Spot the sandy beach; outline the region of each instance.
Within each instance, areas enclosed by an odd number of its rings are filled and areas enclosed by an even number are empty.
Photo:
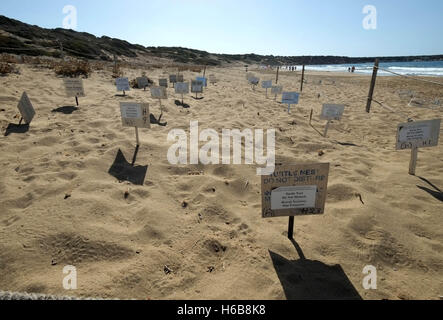
[[[419,150],[416,177],[408,174],[410,151],[395,151],[397,125],[409,119],[428,120],[442,118],[442,105],[407,106],[409,101],[399,97],[398,91],[411,90],[430,101],[443,98],[441,86],[395,77],[378,77],[374,97],[397,112],[391,112],[374,103],[370,114],[365,112],[370,76],[338,73],[308,72],[300,101],[288,115],[286,106],[265,96],[265,90],[259,87],[253,90],[247,82],[244,67],[210,68],[205,72],[219,78],[216,85],[208,84],[201,101],[185,95],[189,110],[178,106],[173,101],[181,99],[170,86],[160,122],[167,125],[151,124],[151,129],[139,129],[141,145],[135,163],[137,172],[147,171],[140,185],[119,179],[109,172],[116,160],[132,162],[136,145],[134,129],[122,127],[119,102],[149,102],[151,113],[157,120],[160,114],[159,101],[151,99],[149,91],[133,89],[124,97],[119,96],[109,70],[99,70],[83,81],[86,95],[75,110],[75,99],[66,97],[62,79],[51,70],[20,64],[20,73],[0,78],[0,290],[86,297],[134,299],[438,299],[443,293],[443,206],[443,146]],[[331,163],[325,215],[295,217],[294,244],[286,238],[288,218],[261,219],[261,179],[252,165],[171,165],[167,159],[169,131],[173,129],[189,130],[190,121],[199,121],[200,129],[276,129],[276,163]],[[37,113],[27,132],[7,129],[10,123],[17,124],[20,119],[17,104],[23,91],[27,93]],[[318,119],[324,103],[346,104],[343,120],[331,123],[327,138],[322,136],[326,121]],[[144,72],[155,82],[177,70],[165,68],[150,70],[124,69],[124,76],[132,80]],[[78,290],[68,292],[62,287],[63,267],[74,264],[78,273]],[[281,72],[278,81],[287,91],[300,91],[300,73]],[[365,290],[362,285],[365,265],[374,265],[378,272],[378,290]],[[262,80],[275,80],[275,72],[252,70]],[[186,70],[184,77],[188,81],[200,75]],[[312,108],[314,116],[311,127],[308,120]]]

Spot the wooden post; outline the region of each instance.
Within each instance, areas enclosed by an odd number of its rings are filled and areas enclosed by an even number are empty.
[[[305,65],[303,65],[302,72],[301,84],[301,88],[300,90],[302,93],[303,89],[304,76],[305,70]]]
[[[182,107],[184,104],[184,95],[182,92]]]
[[[310,117],[309,124],[311,125],[313,114],[313,109],[311,109]]]
[[[266,88],[266,99],[268,99],[268,88]]]
[[[22,116],[19,122],[18,126],[21,126],[23,119],[23,118]]]
[[[206,66],[204,66],[204,70],[203,77],[205,77],[206,71]]]
[[[277,68],[276,79],[276,84],[278,84],[279,74],[279,67],[280,69],[279,65]]]
[[[371,105],[374,91],[376,82],[377,72],[378,74],[379,59],[377,58],[374,65],[372,78],[371,80],[370,89],[369,91],[366,109],[367,114],[368,113],[370,113]]]
[[[409,170],[409,174],[411,175],[415,175],[417,162],[418,152],[418,147],[413,147],[411,151],[411,156]]]
[[[138,147],[140,145],[139,138],[138,127],[135,127],[136,137],[136,141]]]
[[[123,90],[123,96],[125,96],[125,90]]]
[[[288,114],[290,114],[290,109],[291,105],[289,103],[288,105]]]
[[[326,125],[324,133],[324,137],[327,137],[327,133],[330,125],[330,121],[329,119]]]
[[[79,106],[78,97],[77,96],[75,97],[76,101],[76,105]]]
[[[294,216],[290,216],[292,217],[289,217],[288,230],[288,239],[292,240],[293,239],[294,225]]]

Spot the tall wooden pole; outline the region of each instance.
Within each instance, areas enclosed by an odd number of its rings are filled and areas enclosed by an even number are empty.
[[[374,91],[376,82],[377,72],[378,74],[379,59],[377,58],[374,65],[372,78],[371,81],[370,89],[369,91],[366,109],[367,114],[368,113],[370,113],[371,105]]]
[[[276,79],[276,84],[278,84],[279,72],[279,67],[280,69],[279,65],[277,68]]]
[[[301,88],[300,90],[302,93],[303,89],[304,76],[305,70],[305,65],[303,65],[302,72],[301,84]]]

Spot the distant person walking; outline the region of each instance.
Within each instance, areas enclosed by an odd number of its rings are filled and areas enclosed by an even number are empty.
[[[354,73],[356,69],[354,65],[352,68],[352,73]]]

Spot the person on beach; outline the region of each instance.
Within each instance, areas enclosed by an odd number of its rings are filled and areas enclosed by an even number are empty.
[[[352,68],[352,73],[354,73],[356,68],[355,67],[354,65]]]

